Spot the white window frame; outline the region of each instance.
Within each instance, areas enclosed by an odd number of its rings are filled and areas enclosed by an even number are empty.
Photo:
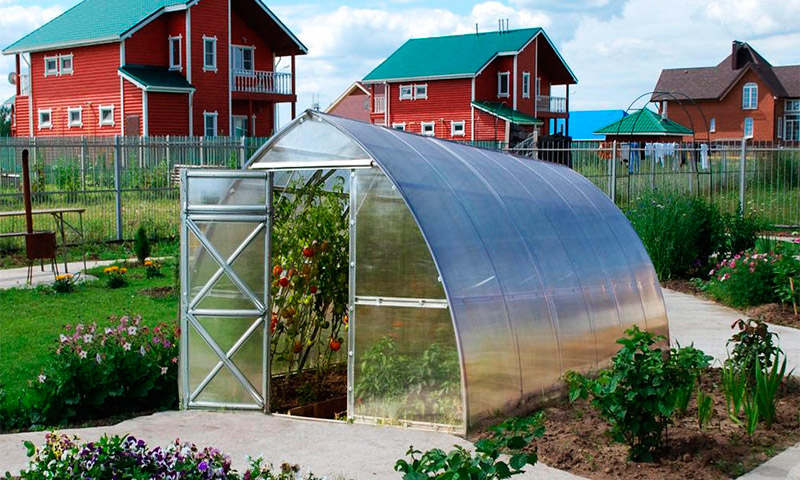
[[[71,107],[67,109],[67,124],[68,128],[83,128],[82,115],[82,107]],[[78,113],[78,120],[73,122],[72,115],[73,113]]]
[[[757,109],[758,105],[758,85],[753,82],[748,82],[743,86],[742,93],[742,110],[753,110]]]
[[[235,45],[231,45],[231,57],[232,55],[231,64],[234,71],[240,73],[244,72],[251,73],[255,72],[255,46]],[[241,68],[236,68],[235,64],[236,60],[236,51],[238,50],[242,52],[242,64]],[[245,68],[244,51],[250,51],[250,68]]]
[[[465,120],[459,121],[450,121],[451,129],[451,137],[465,137]],[[458,132],[456,126],[459,126],[459,130]]]
[[[216,73],[218,71],[217,62],[218,55],[217,52],[217,40],[218,40],[216,36],[210,37],[203,34],[203,71],[211,71]],[[209,43],[213,44],[213,50],[210,52],[213,53],[213,63],[211,64],[207,63],[209,51],[207,48]]]
[[[498,72],[497,77],[497,94],[498,98],[508,98],[510,95],[511,86],[510,83],[510,72]],[[506,80],[506,90],[504,93],[501,88],[502,84],[502,80],[504,77]]]
[[[406,123],[404,122],[400,123],[392,123],[392,129],[403,131],[407,130],[406,129]]]
[[[44,56],[44,77],[53,76],[59,76],[59,71],[60,64],[58,56]],[[54,62],[54,68],[49,70],[48,66],[48,62],[50,61]]]
[[[182,71],[182,34],[177,36],[168,36],[169,40],[168,44],[169,48],[169,69],[172,70]],[[175,50],[173,46],[173,42],[177,42],[178,49],[177,62],[175,56]]]
[[[399,100],[413,100],[413,94],[414,90],[413,85],[409,84],[410,85],[400,85],[399,90]]]
[[[214,137],[218,136],[218,112],[216,111],[211,112],[205,111],[203,113],[204,120],[203,127],[203,133],[205,137]],[[209,126],[208,121],[213,120],[213,135],[208,135]]]
[[[435,123],[434,121],[430,121],[428,122],[421,122],[421,134],[424,136],[429,136],[434,137],[435,135]],[[430,131],[426,132],[426,131],[429,127]]]
[[[786,100],[785,108],[785,112],[788,113],[800,112],[800,100]]]
[[[715,133],[716,131],[716,119],[715,117],[711,117],[709,121],[709,132],[711,133]]]
[[[754,134],[754,124],[753,117],[745,117],[743,123],[743,134],[744,138],[753,138]],[[748,135],[748,130],[750,131]],[[749,130],[748,128],[749,123]]]
[[[427,99],[428,97],[427,93],[428,89],[428,85],[426,84],[416,84],[413,87],[414,100],[421,99]],[[420,89],[421,90],[425,93],[420,93]]]
[[[47,129],[53,129],[52,116],[52,109],[39,109],[37,117],[38,117],[38,130]],[[48,117],[48,121],[44,123],[42,118],[45,113]]]
[[[59,75],[74,75],[74,55],[70,53],[65,55],[59,55],[58,58]],[[64,62],[65,58],[69,60],[69,65],[70,65],[68,69],[64,67]]]
[[[530,98],[530,72],[522,72],[522,98]]]
[[[99,105],[99,111],[98,115],[99,119],[99,126],[115,126],[115,118],[114,113],[115,105]],[[110,120],[103,120],[103,115],[104,111],[106,112],[110,112]]]
[[[784,117],[780,116],[777,119],[777,138],[781,139],[783,138],[784,122],[783,118]]]

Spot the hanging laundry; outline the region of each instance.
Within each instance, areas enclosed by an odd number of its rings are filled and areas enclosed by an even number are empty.
[[[710,170],[709,152],[709,148],[708,144],[701,144],[700,149],[701,168],[704,170]]]

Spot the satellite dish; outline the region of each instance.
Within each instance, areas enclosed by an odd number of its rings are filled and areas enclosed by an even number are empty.
[[[17,75],[15,72],[11,72],[8,76],[8,80],[11,85],[16,85],[17,83]]]

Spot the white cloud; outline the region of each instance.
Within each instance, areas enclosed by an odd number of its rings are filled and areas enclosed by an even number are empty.
[[[741,34],[760,35],[773,35],[783,33],[797,32],[798,27],[797,22],[800,10],[800,0],[717,0],[709,2],[706,8],[706,13],[709,18],[717,21],[731,31]]]

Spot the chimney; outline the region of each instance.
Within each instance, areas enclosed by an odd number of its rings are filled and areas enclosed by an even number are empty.
[[[743,43],[736,40],[732,41],[731,65],[732,70],[737,70],[740,68],[739,61],[739,53],[743,45]]]

